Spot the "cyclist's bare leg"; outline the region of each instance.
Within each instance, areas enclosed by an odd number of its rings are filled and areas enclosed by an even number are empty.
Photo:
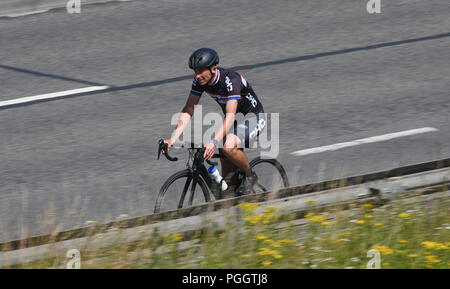
[[[225,155],[230,161],[244,172],[249,171],[250,167],[247,157],[243,151],[239,150],[238,145],[239,147],[241,142],[240,140],[236,135],[232,134],[228,134],[226,137],[226,141],[223,148],[223,151]]]
[[[226,158],[221,158],[222,171],[222,175],[225,181],[228,185],[228,189],[222,192],[222,197],[227,198],[233,196],[234,196],[234,192],[236,188],[233,186],[233,182],[232,181],[234,173],[237,167],[228,159]]]
[[[226,182],[227,182],[230,186],[232,177],[236,168],[236,166],[227,158],[220,158],[222,170],[222,175]]]

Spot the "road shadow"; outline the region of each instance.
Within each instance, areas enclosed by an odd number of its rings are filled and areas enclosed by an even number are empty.
[[[357,47],[332,51],[294,57],[271,61],[254,64],[237,66],[232,67],[229,69],[240,71],[285,64],[316,59],[326,57],[351,53],[361,51],[365,51],[388,47],[403,45],[411,43],[440,39],[450,37],[450,33],[443,33],[429,36],[376,44],[361,47]],[[8,106],[1,106],[0,110],[29,105],[37,103],[76,97],[127,90],[145,87],[151,87],[184,81],[193,78],[193,74],[189,75],[181,76],[160,80],[121,86],[111,86],[107,89],[90,92],[76,94],[49,99],[38,100],[25,103],[15,104]],[[3,65],[0,64],[0,68],[31,74],[43,77],[47,77],[80,83],[95,86],[102,86],[107,84],[102,84],[83,80],[66,77],[19,68]]]

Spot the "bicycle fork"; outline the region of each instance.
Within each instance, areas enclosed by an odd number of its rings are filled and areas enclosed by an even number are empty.
[[[189,198],[189,206],[192,206],[194,195],[195,189],[197,184],[198,172],[196,171],[194,171],[193,176],[193,182],[191,188],[191,190]]]
[[[183,190],[178,206],[178,208],[182,208],[189,188],[190,186],[190,192],[188,201],[188,205],[191,206],[193,202],[195,191],[200,173],[195,169],[192,170],[192,175],[187,179],[185,184]],[[192,186],[191,184],[192,181]]]
[[[191,175],[190,177],[187,178],[185,185],[183,189],[182,194],[180,198],[179,204],[178,205],[178,209],[182,208],[183,204],[185,199],[186,193],[188,189],[192,179]],[[192,191],[191,194],[192,196]]]

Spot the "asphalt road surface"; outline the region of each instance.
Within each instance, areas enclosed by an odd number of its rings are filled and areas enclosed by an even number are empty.
[[[421,1],[417,0],[381,1],[381,14],[367,14],[365,1],[297,1],[216,1],[196,0],[192,1],[136,1],[82,6],[81,14],[69,14],[63,9],[16,18],[0,18],[0,172],[0,240],[4,241],[78,227],[90,220],[102,222],[113,221],[121,215],[132,217],[151,214],[156,194],[165,179],[175,171],[185,168],[187,155],[184,150],[172,150],[181,160],[176,163],[156,159],[157,139],[169,137],[174,128],[171,124],[172,115],[182,108],[189,91],[193,76],[187,65],[188,56],[199,47],[213,47],[220,53],[221,66],[236,69],[251,83],[268,113],[279,113],[279,159],[287,170],[291,183],[295,185],[389,169],[395,167],[450,157],[450,16],[450,3],[445,0]],[[106,86],[110,88],[36,103],[30,102],[17,106],[1,105],[5,101],[93,86]],[[421,128],[434,128],[429,131],[389,139],[384,138],[339,149],[300,155],[293,152]],[[220,111],[218,105],[205,94],[200,101],[204,113]],[[259,151],[250,151],[249,158],[259,155]]]

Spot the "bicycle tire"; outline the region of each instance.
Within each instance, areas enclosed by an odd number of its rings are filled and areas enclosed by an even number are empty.
[[[285,169],[277,159],[261,159],[261,157],[257,157],[250,162],[250,166],[254,172],[258,175],[258,179],[257,183],[254,188],[259,191],[264,192],[276,190],[289,187],[289,183],[287,175]],[[268,180],[263,180],[263,178],[267,178],[269,176],[259,175],[255,168],[264,163],[271,166],[275,167],[275,168],[279,175],[280,180],[275,188],[273,184],[273,178],[272,180],[272,188],[269,188],[269,185],[263,185],[262,182]],[[271,176],[274,178],[276,176]],[[258,191],[255,192],[258,193]]]
[[[186,178],[186,182],[184,184],[184,187],[179,199],[177,209],[187,206],[184,205],[185,199],[188,194],[190,195],[190,190],[192,187],[192,178],[193,178],[191,170],[185,169],[174,174],[167,179],[161,188],[157,197],[155,204],[154,213],[161,213],[161,207],[166,199],[167,203],[167,194],[166,194],[168,190],[174,182],[181,179]],[[206,183],[200,174],[197,179],[197,186],[199,186],[203,194],[204,202],[210,201],[211,197]],[[190,183],[187,183],[188,179]]]

